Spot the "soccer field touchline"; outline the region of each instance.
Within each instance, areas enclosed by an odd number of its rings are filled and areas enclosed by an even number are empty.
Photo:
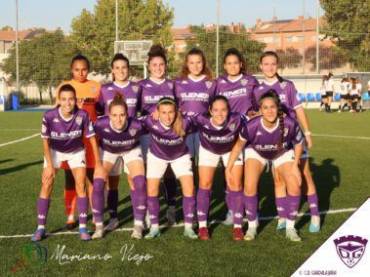
[[[353,212],[358,209],[356,208],[346,208],[342,209],[330,210],[325,211],[321,211],[320,214],[333,214],[346,213]],[[22,234],[18,235],[0,235],[0,239],[21,238],[32,237],[33,234]],[[48,233],[48,236],[69,235],[75,235],[79,233],[75,231],[74,232],[68,231],[69,232],[64,232]],[[268,216],[264,217],[260,217],[259,219],[260,221],[264,221],[271,220],[277,218],[277,216]],[[120,232],[131,231],[134,229],[132,228],[120,228],[113,231],[116,232]],[[183,223],[179,223],[172,226],[172,227],[177,228],[182,227],[185,225]],[[310,213],[300,213],[299,212],[298,217],[309,216],[310,216]],[[221,223],[221,221],[214,220],[209,223],[210,225],[212,224]],[[160,228],[167,228],[167,225],[161,225]]]
[[[15,140],[11,141],[1,144],[0,143],[0,147],[2,147],[13,144],[27,140],[31,139],[37,136],[40,136],[40,133],[35,133],[37,134],[34,134],[30,136],[25,137]]]
[[[318,134],[314,133],[311,135],[318,137],[336,138],[351,139],[366,140],[370,140],[370,137],[362,136],[353,136],[339,135],[323,134]]]

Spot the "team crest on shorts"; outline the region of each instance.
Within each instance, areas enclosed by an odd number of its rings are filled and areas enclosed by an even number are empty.
[[[139,87],[135,85],[131,87],[133,88],[132,89],[134,93],[138,93],[139,89]]]
[[[129,133],[131,136],[135,136],[137,133],[137,129],[131,128],[130,130],[129,128]]]
[[[212,82],[211,81],[207,81],[205,82],[207,89],[210,89],[212,86]]]
[[[81,125],[82,124],[82,120],[83,120],[81,116],[77,116],[75,122],[76,120],[77,125]]]
[[[248,81],[249,80],[244,79],[243,78],[240,82],[242,86],[243,86],[247,85]]]
[[[358,236],[349,235],[347,236],[343,236],[338,238],[334,240],[334,245],[335,243],[337,253],[339,257],[342,261],[347,267],[352,268],[360,261],[365,251],[368,240],[360,237]]]

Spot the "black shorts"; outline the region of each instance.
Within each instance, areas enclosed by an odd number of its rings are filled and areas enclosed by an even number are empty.
[[[326,97],[333,97],[333,91],[327,91],[326,93]]]
[[[348,95],[340,95],[340,99],[347,100],[348,99]]]
[[[350,98],[352,101],[357,100],[360,98],[358,95],[350,95]]]
[[[325,94],[323,95],[321,95],[322,100],[323,99],[326,99],[327,97],[327,95]]]

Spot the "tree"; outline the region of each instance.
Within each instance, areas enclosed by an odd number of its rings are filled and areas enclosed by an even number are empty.
[[[239,33],[231,32],[228,26],[220,26],[219,33],[219,38],[220,44],[219,51],[220,55],[218,56],[220,72],[222,72],[223,54],[228,48],[237,48],[242,53],[246,60],[247,66],[247,70],[250,72],[258,72],[259,57],[262,53],[265,46],[264,44],[250,39],[249,34],[248,35],[243,27]],[[216,31],[212,30],[208,31],[204,26],[191,26],[191,32],[195,35],[191,38],[187,39],[187,51],[194,47],[197,47],[203,50],[206,56],[209,65],[215,72],[216,64],[216,59],[215,55],[216,51]]]
[[[30,40],[24,40],[19,43],[19,70],[20,80],[22,85],[27,85],[31,83],[35,83],[39,91],[40,102],[43,103],[42,92],[46,89],[48,89],[50,100],[53,103],[52,88],[59,84],[61,81],[67,78],[70,71],[69,66],[71,57],[78,52],[64,35],[62,31],[59,29],[54,32],[44,32]],[[16,77],[15,52],[15,46],[10,51],[9,58],[5,59],[1,67],[7,74],[10,74],[10,81],[14,81]]]
[[[77,46],[80,51],[87,55],[92,62],[92,70],[104,74],[110,72],[109,65],[114,50],[115,32],[115,0],[98,0],[92,13],[84,9],[81,14],[72,20],[72,31],[71,38]],[[171,46],[172,40],[170,29],[172,25],[173,17],[173,11],[169,6],[164,4],[163,1],[153,0],[118,0],[119,12],[119,38],[122,40],[136,40],[149,39],[154,41],[154,43],[160,43],[165,47]]]
[[[11,26],[7,25],[2,27],[1,26],[0,31],[13,31],[13,28]]]
[[[326,35],[336,40],[337,40],[337,46],[346,51],[346,55],[350,58],[350,62],[360,71],[370,71],[370,63],[368,62],[370,57],[370,23],[369,19],[370,13],[370,0],[361,0],[357,1],[349,0],[320,0],[321,4],[325,12],[325,16],[327,24],[323,31]]]
[[[276,50],[277,55],[278,53],[279,59],[279,68],[283,69],[288,68],[296,68],[300,66],[303,57],[302,56],[297,49],[290,47],[285,50],[281,49]]]
[[[341,67],[347,63],[349,59],[347,55],[346,56],[346,51],[340,48],[335,46],[327,47],[320,46],[319,50],[320,54],[320,62],[319,60],[320,65],[319,65],[321,69],[327,69],[329,70]],[[312,69],[316,68],[316,47],[312,46],[312,47],[307,48],[305,54],[307,61],[312,64]]]

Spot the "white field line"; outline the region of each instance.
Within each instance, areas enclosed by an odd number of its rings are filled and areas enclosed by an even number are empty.
[[[353,212],[358,209],[356,208],[347,208],[343,209],[329,210],[320,212],[320,214],[333,214],[348,213]],[[32,234],[21,234],[17,235],[0,235],[0,239],[21,238],[32,237]],[[79,233],[75,231],[69,231],[67,232],[48,233],[48,236],[71,235],[75,235]],[[277,216],[268,216],[264,217],[260,217],[259,219],[260,221],[264,221],[271,220],[277,218]],[[120,228],[113,231],[116,232],[124,232],[131,231],[134,229],[132,228]],[[310,214],[308,213],[300,213],[299,212],[298,217],[310,216]],[[171,226],[177,228],[182,227],[185,225],[182,223],[181,223]],[[212,224],[221,223],[221,221],[212,220],[209,224]],[[167,228],[167,225],[161,225],[160,228]]]
[[[0,147],[2,147],[13,144],[24,141],[31,139],[37,136],[40,136],[40,133],[35,133],[37,134],[34,134],[30,136],[25,137],[12,141],[7,142],[2,144],[0,144]]]
[[[347,139],[351,139],[366,140],[370,140],[370,137],[362,136],[353,136],[339,135],[323,134],[314,134],[316,133],[312,134],[315,137],[321,137],[334,138]]]
[[[6,131],[10,132],[15,131],[38,131],[41,129],[32,128],[28,128],[20,129],[14,128],[16,129],[0,129],[0,133],[2,131]]]

